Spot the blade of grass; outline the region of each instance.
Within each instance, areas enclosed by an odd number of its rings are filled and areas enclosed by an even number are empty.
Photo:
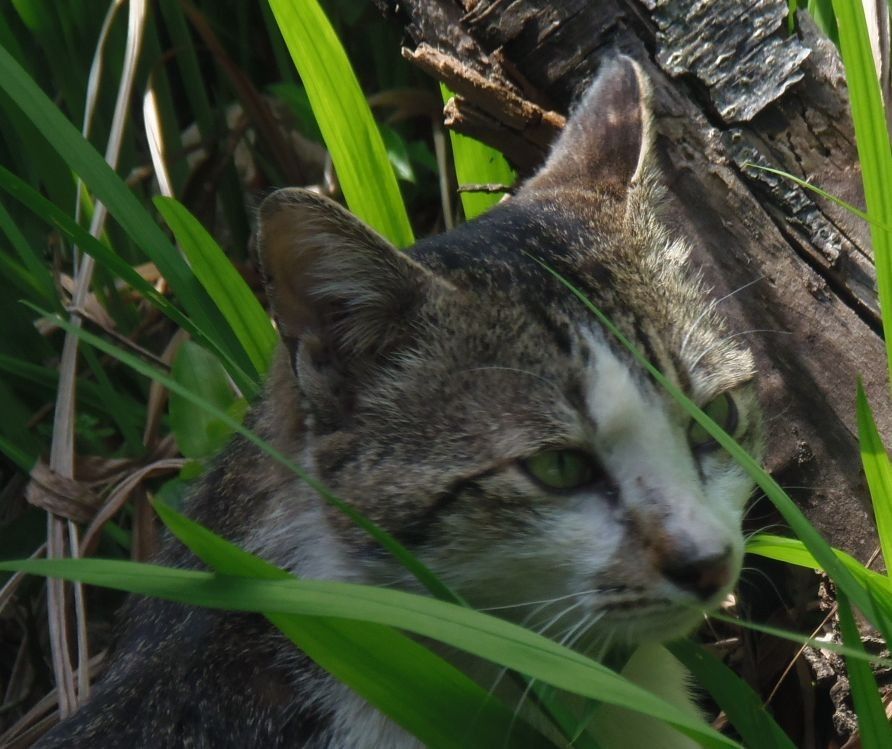
[[[892,746],[892,729],[886,716],[877,683],[869,665],[862,660],[846,658],[846,663],[851,691],[857,717],[861,743],[863,749],[887,749]],[[838,592],[837,599],[840,630],[844,642],[851,648],[863,649],[860,635],[845,594]]]
[[[55,391],[58,381],[58,373],[56,369],[37,365],[23,359],[0,354],[0,371],[8,373],[25,381],[30,385],[37,385],[49,392]],[[110,405],[104,396],[104,392],[95,383],[81,379],[78,384],[77,393],[79,402],[100,413],[112,416]],[[119,411],[118,416],[136,424],[144,413],[145,407],[135,399],[121,395],[120,399],[116,404]]]
[[[801,540],[766,534],[757,534],[747,542],[746,552],[804,567],[823,570],[822,565]],[[863,588],[875,588],[892,596],[892,584],[888,577],[867,568],[852,556],[838,549],[832,549],[836,556],[859,581]]]
[[[250,360],[235,339],[234,335],[185,262],[126,185],[29,77],[22,68],[4,49],[0,47],[0,89],[4,90],[74,172],[79,175],[132,239],[155,263],[198,327],[244,369],[255,377]]]
[[[32,415],[31,411],[17,396],[5,381],[0,380],[0,400],[3,404],[4,418],[0,424],[0,433],[8,442],[3,451],[20,467],[26,467],[29,473],[35,458],[40,455],[43,445],[26,426]]]
[[[0,270],[0,277],[5,282],[15,287],[19,295],[47,305],[52,305],[56,300],[52,297],[45,296],[45,291],[23,265],[19,263],[7,254],[4,247],[0,245]]]
[[[393,627],[436,640],[520,672],[563,690],[627,708],[665,721],[707,747],[740,747],[737,743],[708,727],[704,722],[630,682],[603,666],[542,636],[511,623],[458,605],[396,590],[329,581],[303,580],[269,580],[215,575],[209,573],[110,560],[80,559],[61,562],[53,560],[23,560],[0,563],[0,571],[23,571],[34,574],[60,577],[190,604],[231,610],[316,616],[367,622]]]
[[[458,184],[490,184],[513,185],[517,176],[501,153],[477,140],[449,130],[450,139]],[[488,210],[502,199],[503,193],[484,193],[462,192],[460,195],[465,219],[470,220]],[[443,101],[446,102],[454,95],[442,82],[440,85]]]
[[[717,621],[764,634],[802,646],[807,646],[817,650],[824,650],[885,667],[892,667],[892,659],[876,656],[824,639],[820,639],[798,632],[790,631],[768,625],[724,615],[719,612],[710,612],[709,617]]]
[[[513,746],[544,747],[553,744],[523,721],[515,722],[513,712],[459,671],[424,647],[389,627],[343,620],[279,614],[270,614],[268,619],[314,660],[428,745],[488,748],[499,744],[503,737],[510,734]],[[295,579],[293,575],[229,543],[210,531],[160,503],[155,503],[155,509],[171,532],[210,567],[220,574],[269,580]]]
[[[840,562],[858,582],[859,588],[870,603],[872,612],[876,620],[870,620],[886,637],[886,631],[892,631],[892,579],[886,576],[868,569],[855,559],[841,551],[833,549]],[[823,569],[823,566],[801,542],[796,540],[761,534],[748,542],[747,550],[767,557],[813,569]]]
[[[724,712],[747,746],[760,749],[795,749],[795,745],[777,724],[763,705],[760,696],[732,670],[701,646],[687,639],[667,645],[668,649],[694,675],[698,684],[704,687]]]
[[[36,462],[39,455],[38,451],[29,451],[22,448],[21,441],[17,438],[10,439],[0,434],[0,451],[25,474],[29,474]]]
[[[262,374],[268,370],[273,351],[278,341],[278,337],[267,314],[247,284],[211,236],[183,205],[174,199],[159,196],[154,199],[154,204],[176,237],[179,245],[189,260],[191,268],[222,314],[251,360],[255,370]]]
[[[848,202],[843,200],[819,187],[788,172],[752,162],[744,162],[741,168],[748,168],[762,171],[782,177],[822,197],[867,222],[873,224],[887,231],[892,230],[892,224],[878,220],[869,216],[867,212]]]
[[[56,290],[51,276],[45,264],[30,245],[1,201],[0,204],[0,228],[7,237],[27,270],[30,284],[39,298],[45,302],[51,304],[57,301]]]
[[[839,36],[839,46],[845,69],[868,215],[873,218],[870,227],[877,271],[879,299],[884,329],[886,333],[887,364],[892,375],[892,296],[892,231],[887,227],[892,221],[892,152],[883,104],[862,4],[848,0],[832,0],[832,8],[835,13]],[[862,612],[868,613],[857,600],[846,591]]]
[[[124,399],[115,386],[96,356],[95,351],[86,348],[82,353],[84,359],[96,380],[96,386],[101,395],[102,401],[108,405],[107,411],[120,431],[129,454],[134,455],[141,455],[144,451],[141,435],[141,425],[130,418]],[[77,386],[82,383],[78,379]]]
[[[0,165],[0,187],[68,238],[81,249],[128,284],[183,329],[218,355],[239,389],[249,397],[255,396],[260,391],[257,382],[250,376],[214,341],[210,339],[187,317],[151,284],[116,253],[94,237],[65,212],[42,196],[17,176]]]
[[[882,552],[888,574],[892,574],[892,497],[892,465],[877,429],[870,406],[860,380],[857,386],[857,412],[861,458],[867,480]]]
[[[316,0],[268,0],[295,65],[305,86],[316,118],[331,156],[347,203],[351,211],[401,248],[413,243],[413,234],[396,179],[379,132],[345,52],[325,14]]]
[[[818,26],[824,33],[829,38],[838,46],[839,44],[839,33],[834,11],[832,5],[831,0],[808,0],[807,7],[808,11]]]
[[[206,153],[213,153],[218,149],[214,139],[221,137],[215,128],[214,111],[207,93],[209,87],[202,76],[197,53],[180,2],[176,0],[160,0],[159,5],[175,55],[175,59],[186,94],[186,99],[193,115]],[[239,246],[246,244],[250,231],[245,213],[245,206],[236,170],[230,161],[223,170],[216,190],[223,208],[223,214],[229,226],[234,245]]]

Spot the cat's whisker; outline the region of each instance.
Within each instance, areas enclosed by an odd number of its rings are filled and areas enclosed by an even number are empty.
[[[759,534],[768,533],[772,531],[777,531],[784,530],[784,526],[779,523],[769,523],[744,534],[744,539],[745,543],[749,542],[753,538]]]
[[[481,608],[477,610],[484,612],[488,612],[516,608],[520,608],[533,605],[554,603],[565,600],[581,596],[600,593],[600,589],[595,588],[587,590],[575,592],[552,598],[531,601],[520,603]]]
[[[614,630],[609,630],[604,633],[603,640],[600,651],[597,656],[596,660],[603,661],[606,657],[611,645],[614,635]],[[592,626],[597,623],[597,619],[592,624]]]
[[[537,680],[532,678],[528,680],[528,681],[515,707],[515,709],[510,722],[503,746],[508,748],[513,727],[519,716],[522,706]]]
[[[546,630],[552,626],[564,616],[569,613],[577,607],[579,602],[560,611],[557,615],[535,630],[539,634],[544,634]],[[538,607],[531,612],[520,622],[520,626],[525,626],[537,615],[553,601],[547,600],[542,602]],[[489,694],[493,695],[501,682],[509,670],[506,666],[499,670],[493,683],[489,690]]]
[[[497,371],[508,372],[525,375],[533,378],[547,385],[552,388],[563,396],[563,394],[558,385],[555,381],[535,372],[519,368],[495,365],[488,365],[486,366],[481,366],[460,370],[464,372]]]
[[[548,636],[548,630],[559,622],[561,619],[581,606],[583,602],[579,601],[574,604],[573,605],[563,609],[543,625],[536,630],[538,634]]]
[[[765,275],[762,275],[728,293],[717,300],[711,302],[703,312],[696,318],[683,338],[680,348],[680,355],[682,357],[692,335],[698,328],[705,318],[717,308],[724,301],[765,279]]]
[[[777,596],[780,601],[784,600],[780,590],[777,585],[765,571],[755,567],[749,566],[741,568],[741,575],[739,581],[740,584],[747,584],[756,588],[758,587],[755,582],[747,579],[744,575],[751,572],[760,575],[768,584]]]
[[[568,648],[572,649],[577,642],[587,633],[589,626],[592,622],[593,616],[592,614],[588,614],[568,633],[560,644]]]
[[[777,412],[763,419],[763,423],[767,425],[779,420],[784,419],[784,423],[789,420],[784,418],[791,410],[791,405],[786,405]]]

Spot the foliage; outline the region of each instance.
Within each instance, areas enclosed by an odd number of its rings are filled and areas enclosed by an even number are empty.
[[[362,91],[391,94],[414,85],[417,100],[438,102],[432,86],[400,63],[393,31],[361,3],[270,0],[270,6],[206,0],[194,6],[163,0],[145,17],[133,1],[127,21],[103,0],[61,5],[51,14],[43,2],[16,0],[0,12],[0,239],[1,395],[8,417],[0,421],[3,482],[13,486],[45,455],[59,455],[47,414],[74,409],[78,422],[56,421],[55,429],[70,429],[78,456],[110,469],[125,460],[130,471],[169,456],[162,435],[172,433],[180,454],[192,459],[181,476],[147,486],[157,495],[175,495],[232,432],[240,432],[310,482],[299,467],[240,423],[270,361],[276,335],[255,293],[256,281],[242,252],[249,239],[249,210],[258,193],[288,183],[313,184],[342,196],[354,212],[401,246],[453,220],[436,214],[432,175],[452,168],[430,148],[429,120],[376,122]],[[214,571],[201,573],[96,559],[4,562],[0,569],[28,571],[206,605],[261,612],[313,658],[431,746],[492,746],[509,735],[513,746],[544,746],[556,742],[401,630],[436,639],[563,690],[661,718],[708,746],[736,746],[735,742],[586,657],[513,625],[469,609],[400,545],[320,485],[318,493],[364,528],[413,572],[434,598],[339,584],[301,581],[236,548],[160,504],[155,505],[168,527]],[[640,357],[692,417],[746,467],[803,543],[760,535],[750,545],[751,552],[826,570],[840,589],[840,617],[864,746],[889,746],[892,738],[852,615],[849,601],[887,638],[892,637],[892,590],[889,580],[826,545],[785,492],[710,419]],[[810,4],[838,40],[847,70],[883,303],[892,298],[892,157],[860,5],[839,0]],[[699,677],[749,747],[792,746],[749,687],[726,667],[689,642],[673,651]],[[884,552],[892,548],[892,470],[863,393],[857,394],[861,447]],[[453,138],[455,170],[464,182],[506,184],[514,177],[501,156],[474,141]],[[137,91],[146,92],[144,124],[159,122],[159,154],[147,164],[146,135],[136,124],[116,130],[117,102],[133,50]],[[106,557],[122,557],[141,544],[138,503],[134,502],[93,534]],[[44,539],[38,510],[31,507],[0,526],[0,547],[21,557],[36,553]],[[576,746],[594,746],[559,697],[531,685],[546,720]],[[463,195],[468,219],[492,205],[500,196]],[[107,507],[119,502],[127,472],[101,485]],[[77,371],[65,363],[65,343],[80,348]],[[571,292],[619,336],[608,320],[568,283]],[[473,732],[454,731],[467,715],[476,715]],[[119,156],[110,160],[105,142],[120,138]],[[358,77],[347,60],[367,61]],[[70,392],[58,386],[72,376]]]

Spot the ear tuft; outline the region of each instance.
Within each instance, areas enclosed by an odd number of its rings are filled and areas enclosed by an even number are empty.
[[[298,189],[281,189],[267,198],[260,207],[258,241],[261,263],[266,278],[268,295],[283,339],[292,351],[301,343],[307,355],[345,366],[363,356],[376,356],[390,350],[409,334],[413,314],[420,306],[433,279],[431,274],[337,204],[310,191]]]
[[[621,55],[603,63],[598,75],[575,108],[544,166],[524,187],[531,190],[567,187],[624,194],[640,177],[645,167],[650,149],[650,127],[649,86],[642,70],[631,58]]]

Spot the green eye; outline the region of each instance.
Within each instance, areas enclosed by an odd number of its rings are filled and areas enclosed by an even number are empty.
[[[603,474],[592,458],[584,452],[576,450],[547,450],[522,461],[522,465],[533,478],[547,488],[562,490],[571,490],[590,483]]]
[[[715,398],[703,407],[703,411],[729,434],[734,435],[738,422],[738,414],[736,406],[732,397],[726,393]],[[690,443],[694,449],[711,449],[719,445],[698,422],[692,420],[688,429],[688,435]]]

